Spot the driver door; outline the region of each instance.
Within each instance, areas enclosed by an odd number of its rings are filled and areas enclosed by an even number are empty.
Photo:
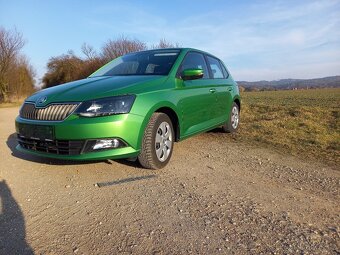
[[[210,85],[212,85],[204,55],[198,52],[189,52],[184,59],[178,71],[179,75],[183,70],[190,69],[202,69],[204,74],[202,79],[179,81],[181,84],[180,89],[181,99],[179,104],[182,114],[182,125],[181,129],[183,136],[189,136],[211,127],[214,121],[212,120],[214,108],[215,108],[217,103],[215,94],[216,90]]]

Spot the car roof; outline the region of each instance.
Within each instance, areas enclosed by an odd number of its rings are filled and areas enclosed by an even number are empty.
[[[204,51],[198,49],[192,48],[176,47],[174,48],[159,48],[147,50],[141,51],[138,52],[142,52],[157,51],[178,50],[186,52],[193,51],[202,53],[216,58],[219,59],[218,57],[214,56],[214,55]],[[136,52],[131,52],[134,53],[138,53]]]

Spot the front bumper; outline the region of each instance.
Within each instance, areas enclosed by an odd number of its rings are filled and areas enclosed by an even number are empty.
[[[113,159],[135,157],[139,154],[140,148],[140,141],[142,133],[144,117],[139,115],[128,113],[130,114],[125,114],[93,118],[78,117],[77,115],[72,115],[63,121],[59,122],[51,121],[41,121],[24,119],[18,116],[16,119],[16,130],[19,135],[19,127],[21,124],[36,125],[43,125],[52,126],[54,133],[54,141],[47,141],[51,143],[59,141],[70,141],[70,144],[74,144],[78,141],[82,141],[84,147],[87,140],[110,138],[118,138],[122,140],[127,144],[121,148],[100,150],[91,152],[85,152],[82,148],[78,153],[66,154],[52,153],[24,148],[23,146],[17,145],[17,150],[35,155],[52,158],[76,160],[90,160]]]

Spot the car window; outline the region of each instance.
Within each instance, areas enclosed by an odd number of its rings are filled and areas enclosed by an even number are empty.
[[[222,62],[220,60],[221,67],[222,65],[222,70],[225,78],[228,78],[229,76],[229,74],[226,68]]]
[[[128,75],[136,73],[137,69],[138,69],[139,63],[135,61],[130,61],[126,62],[123,62],[119,65],[118,65],[110,70],[110,73],[107,74],[109,75],[111,73],[115,73],[124,74]]]
[[[204,74],[203,77],[204,78],[209,78],[209,74],[208,70],[203,54],[195,52],[189,52],[185,57],[181,65],[180,72],[187,69],[202,69]]]
[[[217,79],[220,78],[224,78],[223,72],[219,60],[210,56],[207,56],[208,62],[209,65],[212,72],[213,78]]]
[[[180,52],[180,50],[165,49],[163,50],[154,50],[131,53],[118,58],[117,58],[98,70],[89,77],[104,76],[116,76],[139,75],[168,75]]]

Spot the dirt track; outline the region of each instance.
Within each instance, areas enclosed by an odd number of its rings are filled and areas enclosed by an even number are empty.
[[[0,254],[44,254],[261,254],[340,254],[340,248],[340,209],[339,202],[340,170],[326,166],[319,162],[308,162],[267,149],[236,143],[227,135],[216,131],[203,134],[176,144],[172,160],[166,168],[160,171],[142,170],[137,164],[125,161],[73,162],[51,160],[24,155],[16,151],[14,120],[19,108],[0,109],[0,160]]]

